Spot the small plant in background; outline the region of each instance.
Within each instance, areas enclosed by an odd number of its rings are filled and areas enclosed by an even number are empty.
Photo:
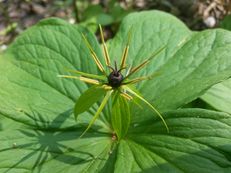
[[[169,131],[168,127],[162,116],[159,111],[136,91],[132,85],[145,80],[153,78],[157,74],[153,74],[149,76],[145,76],[139,77],[132,79],[128,79],[143,68],[157,55],[162,52],[165,47],[163,47],[153,53],[149,58],[145,60],[140,64],[134,67],[127,67],[126,61],[128,56],[130,40],[131,40],[131,30],[129,31],[127,43],[124,49],[121,60],[120,65],[118,69],[116,60],[114,63],[114,67],[112,67],[106,44],[105,43],[102,28],[99,24],[102,43],[105,63],[110,70],[109,74],[106,69],[105,69],[85,36],[82,34],[83,39],[90,51],[92,57],[96,65],[103,75],[98,75],[86,73],[79,71],[70,71],[76,73],[81,76],[58,75],[58,77],[69,78],[77,79],[87,83],[95,85],[83,93],[77,101],[75,107],[75,118],[77,119],[78,115],[83,112],[86,111],[105,94],[102,102],[94,116],[86,129],[81,136],[83,136],[92,125],[99,116],[109,99],[112,95],[112,124],[115,131],[119,139],[125,135],[126,135],[128,128],[130,124],[130,112],[129,105],[127,102],[131,101],[135,97],[142,101],[152,109],[161,119],[166,127],[167,131]],[[121,72],[126,69],[126,73],[125,75]]]

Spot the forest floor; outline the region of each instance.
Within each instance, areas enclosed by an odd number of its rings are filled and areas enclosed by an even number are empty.
[[[0,0],[0,51],[6,48],[15,38],[20,33],[43,18],[52,17],[58,17],[66,20],[73,24],[83,23],[96,16],[101,16],[101,18],[96,18],[102,22],[108,33],[108,37],[112,37],[116,31],[112,29],[118,25],[124,16],[128,13],[135,11],[151,10],[154,9],[165,11],[170,13],[181,19],[191,30],[202,30],[208,28],[218,27],[221,20],[231,12],[231,0],[173,0],[121,0],[117,1],[113,0],[90,0],[86,1],[76,0],[68,0],[64,1],[54,0]]]

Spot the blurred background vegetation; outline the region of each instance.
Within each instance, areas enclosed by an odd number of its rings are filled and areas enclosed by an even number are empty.
[[[98,35],[98,24],[104,25],[105,30],[105,35],[106,39],[113,37],[117,30],[123,17],[132,12],[155,9],[165,11],[174,15],[180,19],[192,30],[200,30],[222,26],[224,28],[231,29],[231,0],[0,0],[0,51],[6,49],[9,44],[13,41],[15,37],[27,28],[44,18],[51,17],[57,17],[62,18],[73,24],[86,26],[90,30]]]

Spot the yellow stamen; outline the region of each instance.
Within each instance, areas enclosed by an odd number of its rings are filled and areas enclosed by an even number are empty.
[[[88,73],[83,72],[81,71],[75,70],[71,70],[67,69],[66,71],[70,72],[75,73],[84,77],[87,77],[100,80],[105,80],[106,77],[104,76],[96,75]]]
[[[79,81],[80,80],[87,83],[98,85],[100,84],[98,80],[88,78],[84,77],[79,77]]]
[[[162,52],[162,50],[163,50],[167,47],[165,46],[159,49],[155,52],[147,59],[142,63],[139,65],[131,69],[131,72],[125,77],[127,78],[144,67],[145,66],[155,57],[157,57],[155,56]]]
[[[102,87],[106,90],[111,90],[113,88],[111,86],[107,85],[102,85]]]
[[[123,84],[134,84],[139,82],[143,80],[151,79],[151,76],[145,76],[143,77],[139,77],[126,82]]]
[[[101,83],[97,80],[96,80],[84,77],[71,76],[67,75],[58,75],[58,77],[66,78],[77,79],[84,82],[92,84],[98,85]]]
[[[128,35],[128,40],[125,48],[124,49],[122,56],[120,68],[125,68],[126,66],[126,62],[128,54],[130,41],[131,39],[131,28]]]
[[[100,70],[101,72],[105,73],[105,70],[97,56],[90,44],[84,34],[82,34],[82,36],[84,40],[86,45],[89,49],[91,53],[91,55],[93,58],[93,59]]]
[[[128,75],[130,75],[140,70],[141,69],[151,61],[149,60],[147,60],[145,61],[136,67],[132,68],[130,74]]]
[[[103,50],[105,62],[107,66],[110,66],[110,59],[107,48],[106,44],[105,44],[103,32],[101,25],[99,25],[101,38],[103,47]]]
[[[119,94],[125,98],[125,99],[129,100],[129,101],[133,99],[133,97],[128,94],[124,92],[122,92]]]
[[[101,72],[105,73],[104,67],[103,67],[96,54],[94,53],[96,52],[91,52],[91,54],[96,64],[100,70]]]

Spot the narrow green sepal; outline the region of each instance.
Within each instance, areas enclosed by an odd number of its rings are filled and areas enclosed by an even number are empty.
[[[104,81],[107,80],[106,76],[104,75],[98,75],[87,73],[81,71],[75,70],[66,70],[69,72],[77,74],[81,76],[88,77],[93,79],[104,80]]]
[[[134,91],[134,90],[127,86],[122,87],[129,92],[138,98],[151,108],[151,110],[152,110],[159,116],[166,128],[167,132],[169,132],[169,128],[168,128],[167,124],[164,119],[160,112],[151,104],[138,93]]]
[[[78,115],[88,110],[89,110],[90,107],[99,100],[101,99],[106,92],[106,90],[101,86],[94,86],[92,87],[91,87],[82,94],[76,102],[74,111],[75,117],[76,120],[78,116]]]
[[[113,91],[114,90],[111,90],[107,92],[103,100],[102,101],[102,102],[97,111],[93,117],[89,124],[85,130],[81,135],[80,138],[89,130],[99,116],[103,109],[107,103]]]

